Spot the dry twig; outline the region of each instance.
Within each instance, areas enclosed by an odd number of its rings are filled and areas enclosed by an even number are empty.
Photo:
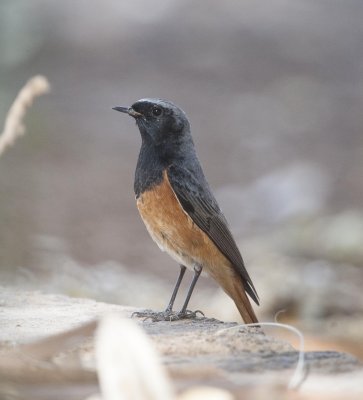
[[[95,346],[98,376],[103,400],[171,400],[175,398],[170,380],[163,366],[160,358],[151,341],[138,325],[131,320],[123,319],[115,315],[111,315],[102,319],[96,334]]]
[[[4,129],[0,137],[0,157],[7,147],[11,146],[17,138],[25,133],[25,127],[23,123],[23,120],[27,110],[31,105],[33,101],[36,97],[49,92],[50,88],[49,81],[43,76],[39,75],[31,78],[21,90],[10,108],[5,120]]]

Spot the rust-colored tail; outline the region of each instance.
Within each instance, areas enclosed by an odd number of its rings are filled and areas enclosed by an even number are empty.
[[[235,303],[238,310],[245,324],[253,323],[257,323],[259,322],[252,307],[251,303],[245,291],[243,283],[241,279],[236,273],[232,279],[228,279],[228,282],[224,282],[223,288],[227,293],[231,297]]]
[[[252,307],[250,300],[245,290],[243,278],[226,258],[220,254],[219,262],[208,264],[206,266],[208,272],[236,304],[237,309],[238,309],[243,320],[246,324],[259,322]]]
[[[240,313],[243,320],[246,324],[253,323],[257,323],[259,322],[252,307],[251,303],[246,293],[242,284],[238,284],[239,288],[235,290],[235,294],[233,297],[231,296],[235,303]]]

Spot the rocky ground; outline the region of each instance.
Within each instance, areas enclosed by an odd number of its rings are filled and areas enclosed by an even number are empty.
[[[97,381],[97,372],[103,383],[108,360],[112,366],[112,375],[107,381],[112,386],[112,376],[119,382],[125,364],[127,371],[137,370],[137,362],[150,362],[147,371],[157,371],[157,362],[162,362],[160,369],[168,374],[163,385],[163,378],[152,379],[154,385],[159,379],[163,388],[171,385],[170,396],[190,396],[184,398],[212,398],[205,385],[222,389],[213,394],[228,397],[215,397],[220,399],[237,398],[248,395],[257,398],[296,398],[340,398],[344,395],[352,399],[363,395],[362,381],[363,377],[362,365],[357,358],[347,353],[323,350],[305,353],[303,374],[294,381],[295,389],[288,388],[294,378],[299,352],[287,342],[271,335],[270,330],[241,326],[235,323],[227,323],[208,318],[175,322],[154,322],[134,318],[130,328],[128,324],[134,308],[103,303],[85,299],[77,299],[59,295],[46,295],[39,292],[28,292],[2,287],[1,291],[0,316],[0,399],[96,399],[100,390]],[[99,319],[110,313],[117,316],[106,334],[96,336],[96,350],[98,362],[95,361],[95,344],[94,335]],[[143,334],[140,327],[156,350],[156,367],[152,365],[153,353],[142,350]],[[126,335],[128,328],[136,329],[135,334]],[[147,387],[147,383],[139,381],[139,387]],[[104,391],[103,398],[108,399],[109,394]],[[138,353],[144,355],[137,361]],[[133,374],[145,375],[145,371]],[[163,398],[150,396],[144,398]]]

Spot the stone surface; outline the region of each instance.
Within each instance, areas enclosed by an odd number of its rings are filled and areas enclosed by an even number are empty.
[[[25,292],[3,287],[1,291],[0,308],[0,398],[22,398],[25,392],[28,399],[84,398],[98,392],[94,354],[93,334],[98,322],[88,323],[110,313],[130,318],[133,308],[56,295],[45,295],[38,292]],[[281,395],[286,392],[297,363],[298,352],[288,343],[263,333],[261,328],[241,326],[235,323],[226,323],[210,318],[172,322],[154,322],[133,318],[135,322],[147,333],[158,351],[178,393],[195,386],[210,385],[226,389],[238,397],[244,393],[267,387]],[[325,391],[316,383],[323,382],[327,390],[333,382],[341,391],[353,388],[352,397],[362,393],[358,383],[363,375],[362,366],[357,359],[348,354],[330,351],[305,352],[305,377],[297,396],[317,391],[321,397]],[[55,339],[45,339],[56,334]],[[72,329],[71,333],[61,334]]]

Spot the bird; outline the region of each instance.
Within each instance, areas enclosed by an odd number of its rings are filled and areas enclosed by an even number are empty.
[[[230,230],[228,223],[217,202],[206,179],[197,155],[188,118],[183,110],[170,101],[156,98],[144,98],[133,103],[130,107],[118,106],[112,108],[133,117],[141,135],[141,146],[135,172],[134,189],[138,211],[151,237],[161,249],[170,255],[180,266],[179,275],[169,303],[164,312],[155,312],[151,310],[136,313],[137,317],[151,318],[155,321],[172,321],[188,318],[197,318],[199,310],[194,312],[187,309],[193,290],[202,271],[214,279],[234,302],[242,318],[245,323],[259,323],[249,297],[259,306],[259,297],[245,266],[243,259]],[[186,269],[193,270],[194,274],[181,311],[175,312],[173,306]]]

